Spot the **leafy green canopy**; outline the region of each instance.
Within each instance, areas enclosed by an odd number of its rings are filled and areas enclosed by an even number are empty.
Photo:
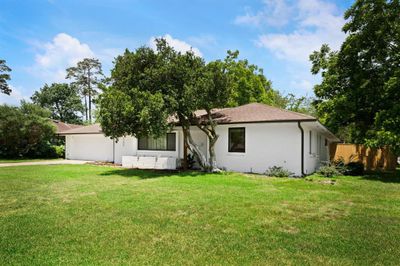
[[[232,88],[232,93],[229,98],[228,105],[231,107],[238,106],[253,102],[265,103],[265,104],[282,107],[280,102],[281,96],[278,91],[272,89],[272,83],[265,76],[262,69],[255,65],[251,64],[245,59],[238,60],[239,52],[237,51],[229,51],[225,61],[227,68],[227,73],[229,76]]]
[[[323,45],[320,51],[315,52],[309,57],[313,65],[311,70],[313,74],[322,73],[322,82],[314,87],[317,98],[316,106],[318,112],[323,119],[326,125],[336,133],[345,132],[348,141],[376,146],[390,145],[396,152],[400,154],[400,53],[400,2],[396,0],[389,1],[381,0],[357,0],[345,14],[347,21],[343,29],[347,36],[340,50],[332,53],[327,45]]]
[[[83,106],[76,86],[67,84],[54,83],[50,85],[45,84],[40,90],[35,92],[31,98],[33,102],[38,105],[51,111],[51,118],[62,121],[68,123],[75,123],[79,124],[82,123],[82,115],[84,111],[84,106]]]
[[[50,112],[36,105],[22,101],[20,107],[17,107],[5,105],[0,105],[0,158],[9,158],[28,157],[32,158],[39,157],[53,156],[53,153],[50,141],[55,137],[55,128],[49,118]]]
[[[179,119],[187,121],[191,116],[196,107],[196,97],[194,85],[201,76],[201,71],[204,66],[204,61],[190,52],[182,54],[175,51],[161,38],[157,43],[157,50],[155,51],[147,47],[142,47],[133,52],[126,50],[124,54],[116,58],[114,68],[111,73],[112,85],[105,89],[99,100],[99,119],[106,135],[116,138],[129,134],[136,136],[145,136],[150,135],[159,136],[166,132],[171,126],[168,122],[168,118],[172,115],[176,115]]]

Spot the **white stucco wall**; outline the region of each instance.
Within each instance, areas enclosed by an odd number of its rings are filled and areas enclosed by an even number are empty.
[[[321,130],[314,124],[316,123],[310,123],[306,122],[301,124],[304,130],[304,170],[306,174],[310,174],[318,170],[321,165],[321,162],[325,161],[329,161],[329,148],[328,150],[329,144],[325,147],[325,136]],[[310,148],[310,131],[312,132],[311,137],[311,151]]]
[[[113,141],[109,138],[101,134],[90,134],[68,135],[66,137],[66,159],[102,161],[112,162],[114,159],[117,164],[122,163],[122,156],[127,155],[147,156],[168,157],[181,158],[180,151],[183,151],[182,145],[182,133],[178,131],[172,131],[176,133],[176,151],[164,151],[142,150],[138,150],[138,143],[135,137],[130,136],[119,138],[113,145]]]
[[[217,126],[217,132],[220,137],[215,146],[218,166],[233,171],[245,172],[264,173],[269,167],[276,166],[280,166],[291,171],[297,175],[301,175],[301,135],[297,123],[251,123],[247,124],[221,125]],[[245,134],[246,149],[245,153],[232,153],[228,151],[228,128],[243,127],[246,129]]]
[[[287,122],[283,123],[257,123],[222,125],[217,126],[218,139],[215,148],[218,166],[231,171],[260,173],[264,173],[270,166],[281,166],[297,175],[301,175],[301,132],[296,122]],[[112,140],[100,134],[92,134],[70,135],[66,136],[66,159],[73,159],[103,161],[111,161],[115,158],[115,163],[121,163],[123,155],[149,156],[183,158],[183,134],[181,128],[175,128],[176,138],[176,151],[150,151],[138,150],[137,139],[130,136],[119,139],[114,145]],[[328,161],[328,146],[325,146],[325,137],[321,129],[313,123],[301,123],[304,130],[304,172],[311,175],[320,165],[320,161]],[[246,153],[233,153],[228,151],[228,128],[245,127]],[[208,157],[208,141],[206,135],[196,127],[191,127],[192,137]],[[309,131],[313,131],[312,138],[312,152],[309,151]],[[321,141],[317,140],[321,134]]]
[[[131,136],[127,136],[127,137],[120,138],[119,140],[115,142],[115,163],[120,164],[122,163],[122,156],[135,155],[137,154],[137,139]]]

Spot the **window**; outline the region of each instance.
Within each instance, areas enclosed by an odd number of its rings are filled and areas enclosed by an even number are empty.
[[[310,129],[309,136],[309,154],[312,154],[312,132]]]
[[[229,152],[240,152],[244,153],[245,151],[245,128],[229,128],[229,145],[228,143],[229,147],[228,148]]]
[[[138,150],[150,150],[171,151],[175,151],[176,149],[176,133],[168,133],[164,136],[159,138],[147,137],[139,137],[138,142]]]

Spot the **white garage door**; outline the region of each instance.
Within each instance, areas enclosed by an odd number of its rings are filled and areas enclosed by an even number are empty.
[[[103,161],[113,161],[113,141],[103,135],[99,134],[89,134],[85,135],[84,134],[80,135],[66,135],[66,159],[82,160]]]

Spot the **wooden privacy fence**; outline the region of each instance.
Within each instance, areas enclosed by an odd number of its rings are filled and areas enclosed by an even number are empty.
[[[366,170],[380,170],[391,171],[396,170],[397,162],[397,158],[394,154],[390,152],[389,148],[368,148],[363,145],[359,144],[348,144],[332,143],[330,146],[330,156],[331,160],[337,160],[342,158],[346,163],[353,162],[362,162]]]

